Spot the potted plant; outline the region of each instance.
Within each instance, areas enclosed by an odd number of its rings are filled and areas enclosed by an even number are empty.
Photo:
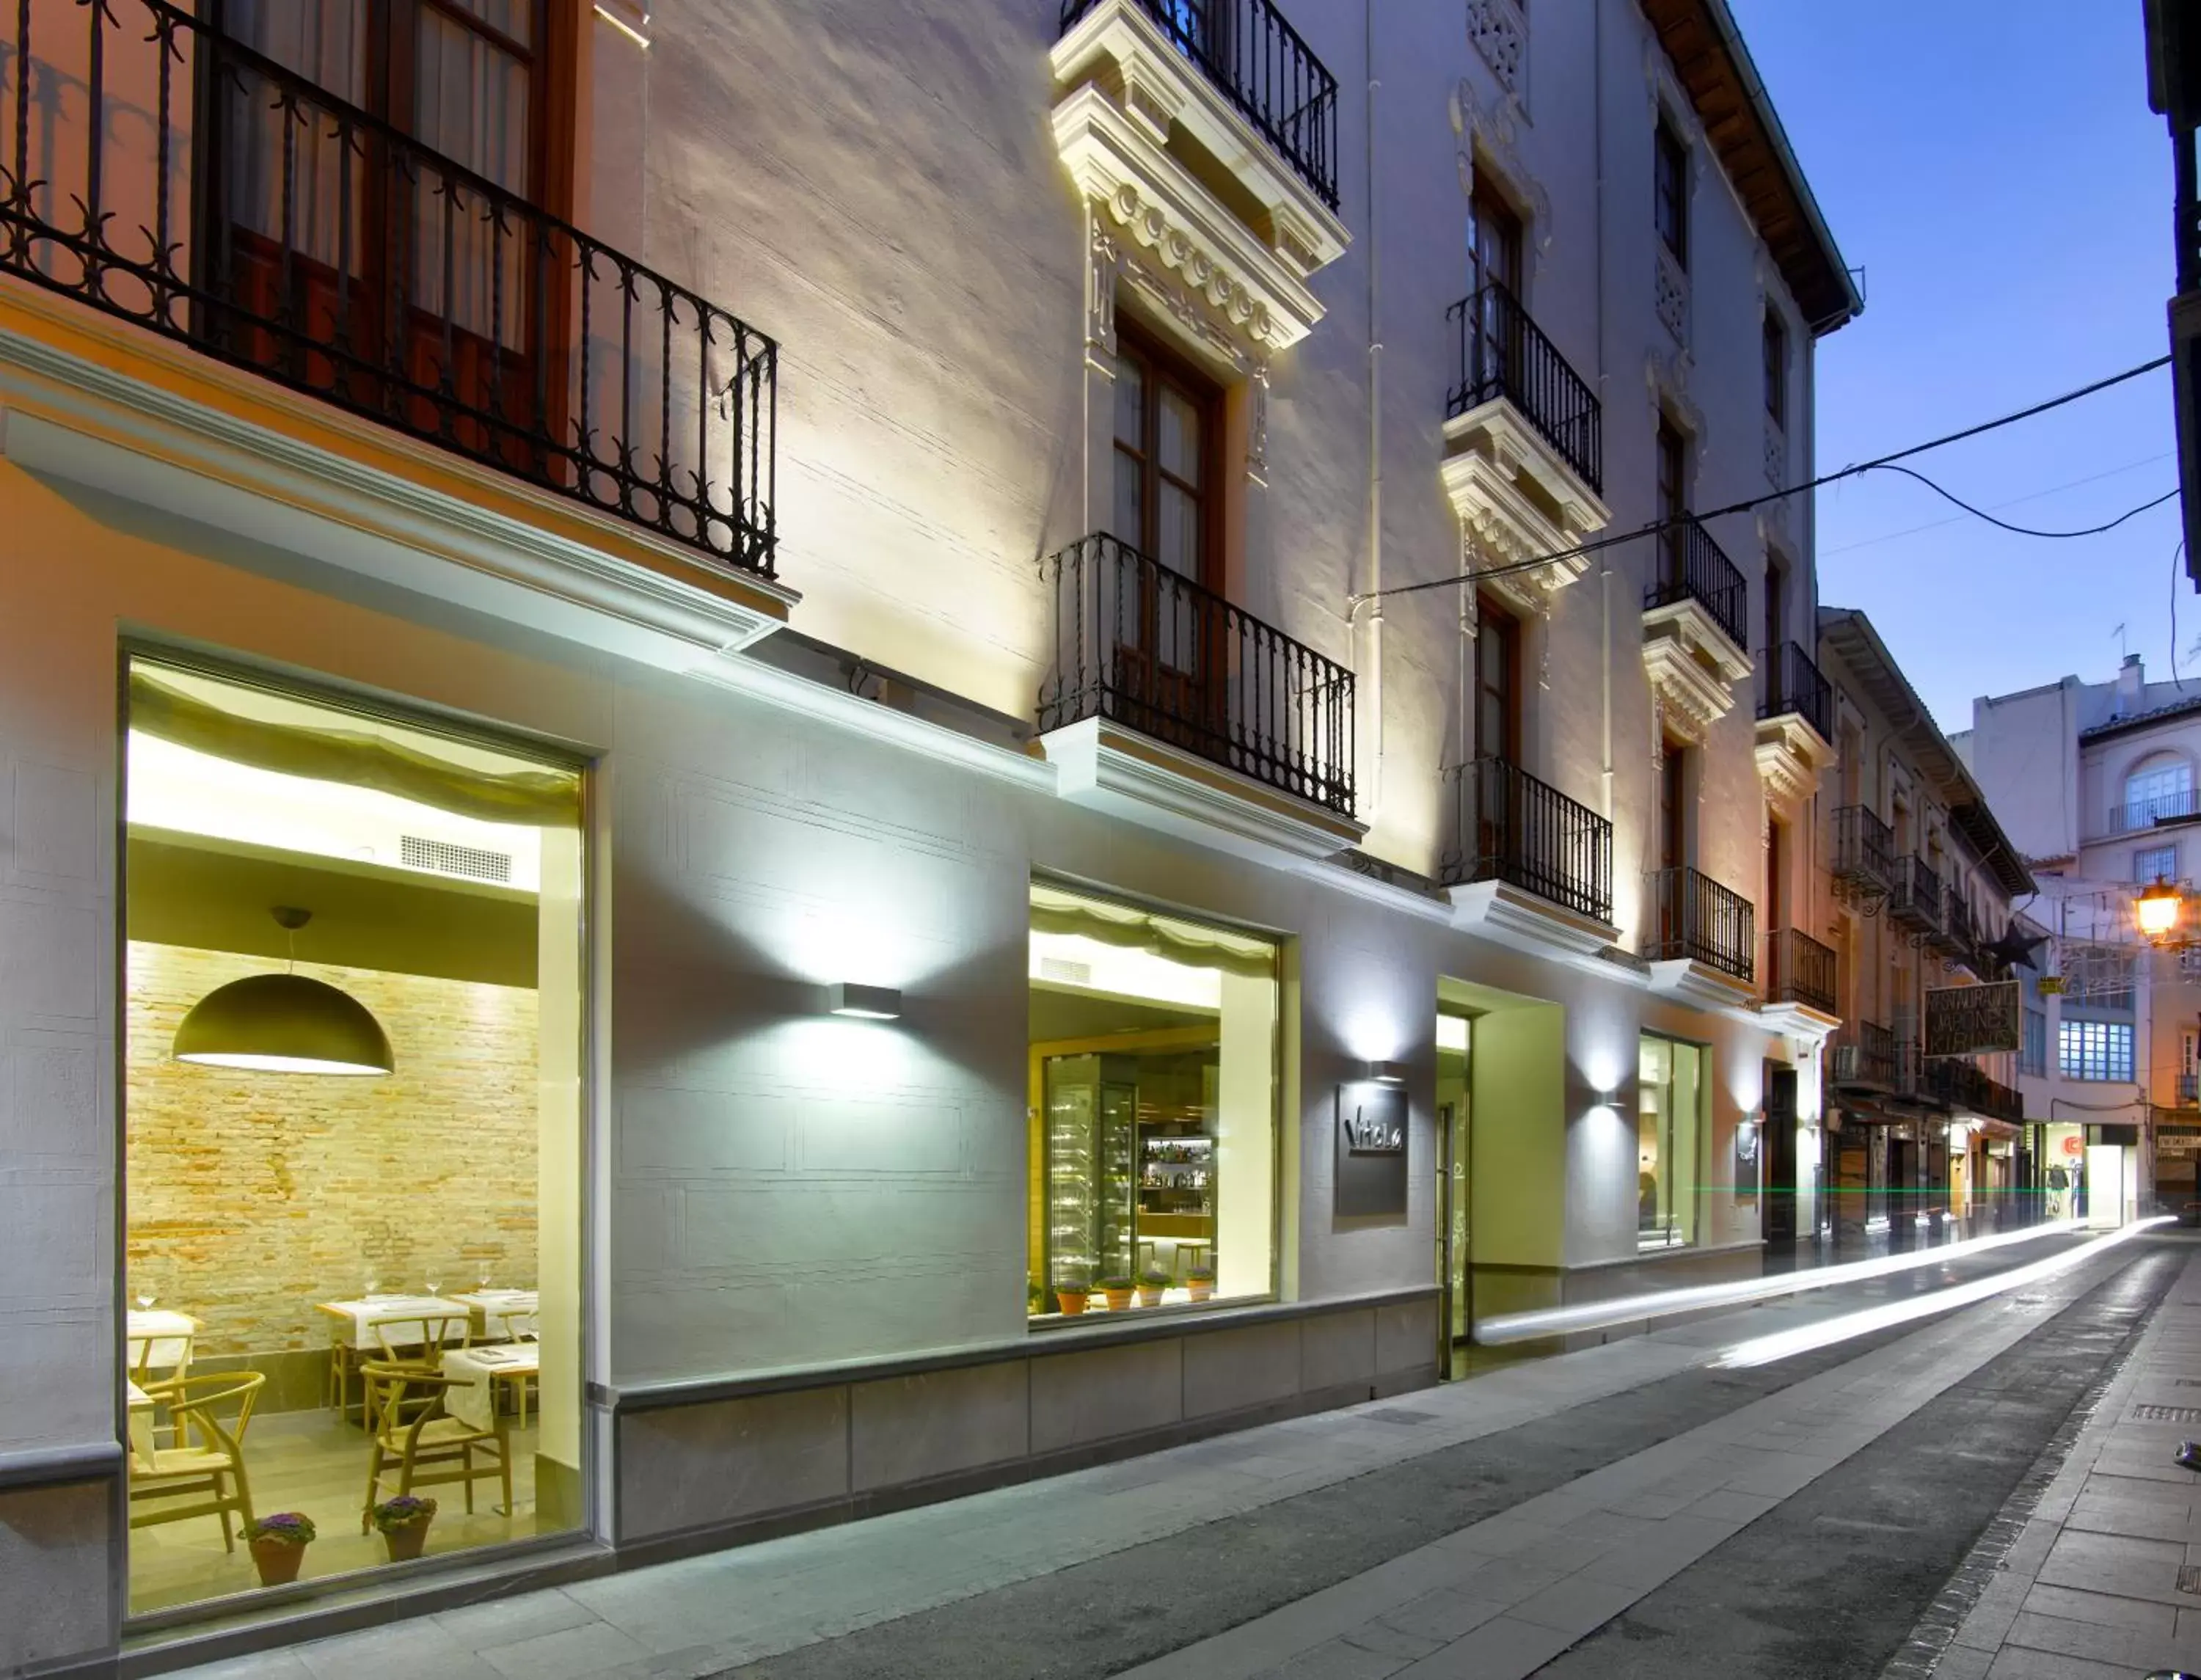
[[[312,1519],[300,1513],[276,1513],[256,1520],[246,1527],[245,1537],[262,1587],[293,1583],[298,1577],[305,1548],[317,1536]]]
[[[1083,1278],[1073,1278],[1054,1284],[1054,1293],[1061,1314],[1073,1316],[1083,1313],[1089,1302],[1089,1288]]]
[[[1203,1302],[1212,1299],[1215,1283],[1215,1272],[1212,1268],[1201,1267],[1189,1270],[1187,1274],[1187,1282],[1192,1301]]]
[[[402,1495],[375,1506],[373,1512],[373,1523],[384,1538],[390,1560],[393,1562],[417,1559],[421,1555],[428,1528],[438,1506],[435,1499]]]
[[[1112,1275],[1098,1279],[1098,1288],[1105,1298],[1109,1312],[1126,1311],[1130,1307],[1136,1285],[1132,1278],[1123,1275]]]
[[[1142,1307],[1153,1307],[1161,1304],[1164,1292],[1172,1280],[1168,1273],[1150,1266],[1141,1272],[1136,1281],[1136,1291],[1138,1304]]]

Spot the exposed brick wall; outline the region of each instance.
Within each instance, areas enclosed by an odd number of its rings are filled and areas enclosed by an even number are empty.
[[[533,990],[396,973],[301,964],[300,972],[343,988],[373,1012],[391,1039],[397,1066],[389,1078],[269,1075],[176,1063],[169,1054],[177,1025],[195,1002],[219,984],[272,966],[261,958],[133,942],[127,948],[127,1293],[151,1287],[160,1305],[202,1319],[202,1356],[326,1348],[331,1321],[315,1303],[359,1295],[371,1265],[385,1289],[419,1290],[431,1271],[448,1292],[473,1287],[484,1259],[498,1286],[535,1283],[537,1184],[537,1002]]]

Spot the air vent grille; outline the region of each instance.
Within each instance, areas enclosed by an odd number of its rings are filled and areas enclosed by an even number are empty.
[[[401,861],[405,866],[443,874],[499,883],[510,882],[513,860],[510,855],[433,840],[411,835],[401,836]]]
[[[1041,964],[1042,978],[1059,983],[1084,986],[1092,984],[1092,967],[1087,963],[1055,957],[1042,957]]]

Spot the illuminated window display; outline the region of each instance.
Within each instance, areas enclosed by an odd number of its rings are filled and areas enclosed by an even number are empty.
[[[1265,1296],[1274,1291],[1278,1027],[1278,948],[1273,941],[1036,883],[1030,892],[1030,1004],[1031,1136],[1030,1311],[1037,1318]]]
[[[1639,1247],[1684,1246],[1695,1241],[1699,1124],[1704,1094],[1704,1048],[1646,1035],[1640,1039],[1639,1053]]]

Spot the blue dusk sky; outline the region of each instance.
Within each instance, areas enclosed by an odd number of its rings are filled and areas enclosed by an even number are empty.
[[[2170,149],[2163,120],[2147,109],[2141,0],[1730,0],[1736,18],[1846,262],[1864,270],[1865,313],[1819,344],[1817,461],[1822,473],[2020,408],[2163,353],[2172,273]],[[2102,681],[2128,650],[2144,655],[2151,680],[2171,679],[2173,560],[2180,532],[2176,499],[2101,537],[2050,542],[1996,531],[1900,476],[1875,472],[1818,492],[1817,557],[1822,601],[1866,611],[1946,731],[1969,726],[1971,698],[2077,676]],[[2169,376],[2166,368],[2044,416],[1907,462],[2003,520],[2053,530],[2096,525],[2176,485]],[[2180,567],[2176,588],[2180,673],[2201,679],[2201,605]]]

